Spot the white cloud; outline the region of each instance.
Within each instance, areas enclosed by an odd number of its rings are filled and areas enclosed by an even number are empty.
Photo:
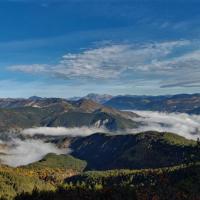
[[[142,125],[135,129],[127,130],[127,132],[132,133],[136,133],[146,131],[150,131],[171,132],[177,134],[178,134],[189,139],[194,139],[196,140],[199,136],[200,138],[200,116],[198,115],[191,115],[183,113],[166,113],[162,112],[144,111],[132,111],[136,113],[141,117],[132,119],[135,121],[142,122]],[[21,134],[33,136],[39,134],[49,136],[62,136],[60,135],[76,137],[77,136],[87,136],[93,134],[97,132],[108,132],[108,131],[104,129],[90,128],[86,127],[78,128],[50,127],[39,127],[35,128],[32,128],[23,130]]]
[[[152,131],[169,132],[175,133],[177,134],[187,138],[196,140],[200,135],[200,116],[198,115],[190,115],[183,113],[165,113],[161,112],[145,111],[132,111],[143,117],[134,119],[136,121],[142,122],[145,124],[136,129],[130,130],[131,132],[136,133],[145,131],[149,131],[154,130]]]
[[[35,74],[39,73],[43,73],[48,72],[48,67],[50,66],[43,64],[34,64],[32,65],[15,65],[17,66],[13,65],[14,66],[10,67],[10,70],[15,71],[17,71],[27,73]]]
[[[32,163],[37,161],[43,158],[46,154],[50,153],[61,154],[65,154],[70,153],[71,150],[67,148],[63,149],[58,148],[52,143],[48,143],[43,141],[39,139],[29,139],[21,140],[17,134],[5,133],[0,133],[1,138],[0,141],[0,159],[2,163],[11,166],[15,167]],[[38,135],[55,136],[69,136],[73,137],[80,136],[87,136],[93,134],[97,132],[105,132],[105,130],[103,129],[83,127],[82,128],[78,128],[50,127],[52,128],[46,127],[39,127],[35,128],[25,129],[20,133],[25,136],[27,135],[30,136]]]
[[[87,136],[97,132],[105,132],[105,129],[101,128],[89,127],[91,128],[85,127],[78,128],[78,127],[73,128],[55,127],[39,127],[35,128],[24,129],[21,134],[27,135],[31,135],[31,136],[35,135],[39,135],[56,136],[62,136],[60,135],[76,137],[77,136]]]
[[[191,52],[190,52],[175,58],[169,59],[165,61],[161,62],[157,62],[156,65],[158,67],[167,73],[168,73],[168,77],[166,82],[166,80],[161,82],[161,87],[175,87],[173,86],[185,87],[189,86],[190,87],[200,84],[200,50],[196,50]]]
[[[16,139],[12,139],[12,141],[6,141],[8,142],[1,141],[1,144],[3,144],[8,147],[6,148],[4,147],[1,151],[1,153],[5,153],[0,155],[1,162],[10,166],[17,167],[17,166],[26,165],[33,162],[37,161],[43,158],[46,154],[50,153],[61,154],[68,153],[70,149],[59,149],[54,145],[50,143],[46,143],[40,140],[22,140],[15,138]]]
[[[191,42],[187,40],[180,40],[178,41],[163,42],[159,43],[158,42],[143,44],[107,44],[109,45],[87,50],[80,53],[74,54],[69,53],[63,56],[59,63],[55,65],[42,65],[38,64],[30,65],[20,65],[10,66],[8,69],[12,71],[18,71],[26,73],[34,73],[39,74],[44,73],[48,75],[53,75],[59,77],[71,79],[89,78],[90,79],[100,79],[121,78],[125,73],[129,72],[133,73],[136,71],[150,71],[153,69],[159,69],[160,63],[162,59],[167,59],[167,57],[174,49],[190,45]]]

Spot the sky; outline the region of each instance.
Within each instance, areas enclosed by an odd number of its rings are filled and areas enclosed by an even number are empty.
[[[140,95],[154,95],[184,93],[200,93],[200,1],[196,0],[74,0],[0,0],[0,97],[27,97],[35,95],[45,97],[62,97],[83,96],[89,93],[96,93],[117,95],[121,94]]]

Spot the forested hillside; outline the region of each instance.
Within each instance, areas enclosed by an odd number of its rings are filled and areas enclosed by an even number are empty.
[[[126,168],[130,169],[153,168],[171,166],[183,163],[191,162],[193,160],[200,160],[200,154],[199,149],[196,142],[192,140],[188,140],[183,137],[170,133],[163,133],[150,131],[148,132],[140,133],[135,135],[131,134],[120,135],[116,135],[97,133],[90,136],[85,137],[81,138],[76,138],[71,141],[69,147],[73,150],[72,155],[88,162],[87,169],[101,170],[112,169],[122,169]],[[62,142],[68,142],[68,139],[67,139]]]
[[[66,179],[64,185],[60,187],[55,191],[42,191],[34,190],[32,194],[24,193],[21,194],[16,197],[16,200],[30,200],[34,199],[41,200],[50,200],[48,199],[57,200],[71,199],[76,200],[97,199],[99,200],[104,199],[119,200],[123,199],[128,200],[144,200],[148,199],[169,200],[169,199],[174,200],[199,200],[200,178],[199,174],[200,170],[199,165],[192,165],[190,166],[180,166],[169,168],[160,169],[152,170],[142,170],[134,171],[128,170],[120,170],[100,172],[89,172],[76,176]]]

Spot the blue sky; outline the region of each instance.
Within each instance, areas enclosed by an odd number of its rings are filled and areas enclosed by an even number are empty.
[[[147,94],[151,95],[200,92],[200,2],[193,0],[187,1],[179,0],[97,0],[0,0],[0,97],[26,97],[34,95],[50,97],[55,96],[59,97],[82,96],[90,92],[101,93],[107,93],[115,95],[122,94]]]

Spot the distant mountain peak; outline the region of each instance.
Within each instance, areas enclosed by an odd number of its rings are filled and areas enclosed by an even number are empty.
[[[101,104],[102,104],[109,100],[113,97],[112,95],[104,94],[89,93],[89,94],[82,98],[87,99],[89,99]]]
[[[44,98],[37,96],[32,96],[27,99],[31,100],[42,100]]]
[[[79,108],[84,110],[85,111],[92,112],[96,110],[97,109],[101,108],[101,105],[94,101],[89,99],[88,99],[83,98],[75,102],[75,105],[79,107]]]

